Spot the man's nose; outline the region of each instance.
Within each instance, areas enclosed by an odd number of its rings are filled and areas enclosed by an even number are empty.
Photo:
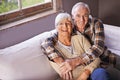
[[[80,21],[84,21],[84,17],[82,15],[80,18]]]

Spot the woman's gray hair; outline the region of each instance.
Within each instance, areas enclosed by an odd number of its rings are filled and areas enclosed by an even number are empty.
[[[82,2],[80,2],[76,3],[73,7],[71,12],[72,16],[73,16],[77,7],[84,7],[88,9],[89,14],[90,14],[90,10],[88,5],[86,3]]]
[[[70,21],[71,21],[71,22],[73,26],[73,22],[71,17],[70,14],[66,13],[60,13],[56,16],[55,21],[55,27],[58,26],[58,25],[62,20],[67,19]]]

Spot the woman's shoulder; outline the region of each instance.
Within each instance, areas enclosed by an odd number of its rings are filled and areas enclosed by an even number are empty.
[[[75,34],[77,35],[73,35],[72,38],[73,39],[81,39],[85,36],[81,35]]]

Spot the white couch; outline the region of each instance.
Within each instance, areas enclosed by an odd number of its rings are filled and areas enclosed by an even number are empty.
[[[58,76],[56,73],[49,64],[47,59],[45,55],[41,52],[40,45],[41,42],[43,41],[55,31],[48,31],[50,32],[45,32],[34,37],[30,39],[15,45],[10,47],[5,48],[0,50],[0,79],[5,80],[55,80],[59,77]],[[120,55],[120,27],[116,27],[111,25],[104,25],[105,29],[105,35],[106,37],[105,42],[109,49],[115,53],[119,55]],[[107,70],[113,73],[113,72],[116,74],[112,75],[114,74],[111,75],[114,76],[112,80],[120,80],[120,71],[116,70],[118,69],[113,69],[113,67],[111,67]]]

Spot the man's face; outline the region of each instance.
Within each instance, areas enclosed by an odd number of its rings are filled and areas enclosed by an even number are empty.
[[[78,31],[82,31],[80,30],[83,29],[83,31],[88,21],[89,17],[89,12],[87,8],[83,7],[77,7],[75,10],[74,14],[72,15],[77,29]]]

